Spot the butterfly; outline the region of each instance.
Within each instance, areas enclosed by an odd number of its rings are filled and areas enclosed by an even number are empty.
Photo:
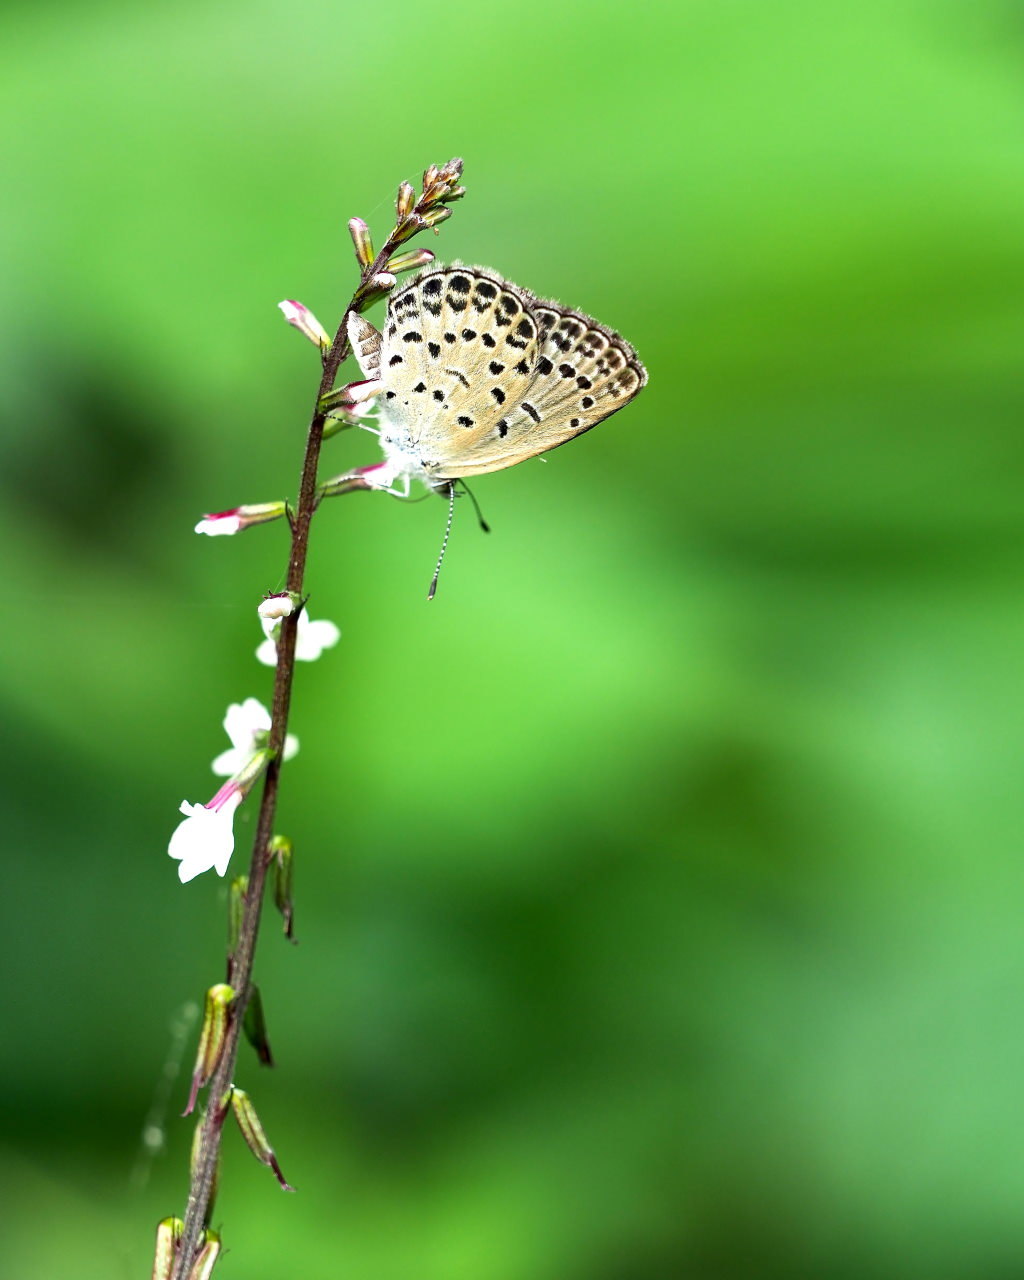
[[[647,371],[632,347],[616,333],[580,311],[543,299],[483,268],[458,265],[427,270],[390,296],[383,333],[353,312],[346,331],[364,379],[345,389],[354,402],[375,401],[384,462],[359,470],[371,486],[408,494],[411,480],[419,480],[435,491],[454,493],[454,481],[501,470],[548,451],[589,430],[631,401],[647,383]]]

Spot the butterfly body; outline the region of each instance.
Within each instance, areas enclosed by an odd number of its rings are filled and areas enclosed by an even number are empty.
[[[500,470],[549,450],[590,429],[628,403],[646,383],[647,373],[632,347],[617,334],[581,312],[544,300],[482,268],[457,265],[426,271],[390,296],[383,333],[354,313],[349,320],[349,339],[366,380],[360,385],[360,399],[375,397],[384,463],[362,470],[374,487],[391,487],[417,480],[434,489],[447,490],[453,480]]]

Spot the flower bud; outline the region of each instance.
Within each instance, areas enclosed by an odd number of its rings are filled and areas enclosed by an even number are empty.
[[[440,199],[440,203],[448,203],[462,198],[466,194],[466,189],[462,186],[457,186],[447,191]]]
[[[279,620],[290,615],[299,607],[300,597],[295,593],[281,592],[279,593],[268,593],[258,607],[258,613],[262,620],[273,621]]]
[[[436,230],[440,223],[446,220],[451,216],[452,212],[450,208],[442,206],[428,211],[424,216],[424,224],[425,226]]]
[[[439,170],[437,166],[432,164],[424,171],[422,185],[424,193],[437,182],[439,174]]]
[[[167,1217],[158,1224],[156,1235],[156,1243],[152,1273],[152,1280],[171,1280],[178,1246],[184,1230],[183,1220],[176,1217]]]
[[[269,1068],[274,1066],[267,1033],[261,995],[258,986],[254,984],[251,989],[251,993],[244,1017],[243,1028],[246,1037],[255,1050],[260,1062]]]
[[[400,184],[396,201],[396,210],[400,219],[405,217],[412,212],[416,201],[415,190],[410,183],[404,181]]]
[[[388,270],[395,275],[424,266],[434,260],[435,256],[431,251],[425,250],[407,251],[393,256],[388,263]]]
[[[375,273],[370,279],[369,284],[374,290],[386,291],[392,288],[396,282],[396,276],[390,272],[386,271]]]
[[[283,917],[285,937],[294,943],[293,926],[294,907],[292,886],[293,880],[293,844],[286,836],[273,836],[270,846],[274,877],[274,897],[275,905]]]
[[[348,224],[349,230],[354,244],[356,257],[361,266],[367,266],[372,263],[375,257],[368,224],[360,218],[352,218]]]
[[[215,1265],[219,1257],[222,1247],[219,1235],[214,1231],[207,1229],[204,1234],[204,1242],[189,1273],[189,1280],[210,1280]]]
[[[282,1189],[289,1191],[294,1190],[285,1179],[273,1150],[270,1146],[260,1121],[247,1092],[234,1088],[231,1101],[236,1119],[249,1148],[260,1162],[272,1169]]]
[[[312,312],[297,300],[286,300],[277,304],[287,322],[295,328],[323,351],[329,350],[331,343],[330,337]]]
[[[252,526],[276,520],[287,514],[287,504],[283,502],[242,506],[217,513],[208,513],[195,527],[195,532],[212,536],[232,535]]]
[[[339,496],[357,491],[368,491],[374,487],[359,471],[342,474],[322,483],[318,488],[318,502],[330,497]]]
[[[226,1044],[229,1010],[235,995],[234,989],[225,983],[213,985],[206,993],[203,1020],[189,1098],[183,1115],[187,1116],[193,1111],[199,1090],[208,1083],[219,1063]]]
[[[347,384],[341,391],[348,401],[358,403],[368,400],[382,391],[384,384],[380,379],[367,379]]]

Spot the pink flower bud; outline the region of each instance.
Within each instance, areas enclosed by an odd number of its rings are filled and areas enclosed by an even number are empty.
[[[293,300],[285,300],[278,304],[286,321],[300,332],[323,351],[330,350],[331,339],[313,313],[301,303]]]
[[[284,502],[242,506],[216,513],[207,513],[195,527],[195,532],[212,536],[232,535],[252,526],[273,521],[280,518],[286,514],[288,508]]]
[[[361,266],[367,266],[372,263],[375,257],[369,228],[366,222],[359,218],[352,218],[348,224],[349,230],[354,244],[356,257]]]

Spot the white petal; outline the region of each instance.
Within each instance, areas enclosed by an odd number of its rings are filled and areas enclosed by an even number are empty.
[[[294,757],[297,753],[299,749],[299,743],[297,737],[292,734],[286,734],[285,742],[282,760],[286,761]]]
[[[309,621],[303,626],[304,614],[300,617],[296,648],[296,659],[306,661],[312,661],[318,659],[323,651],[337,643],[341,634],[337,626],[328,620]]]
[[[268,638],[261,643],[255,652],[257,660],[262,664],[269,667],[276,667],[277,659],[277,648],[275,639]]]
[[[209,536],[235,535],[241,529],[241,521],[239,517],[218,517],[220,518],[202,519],[195,527],[195,533],[200,534],[205,534]]]
[[[217,756],[211,764],[211,768],[215,775],[225,777],[230,777],[239,772],[248,760],[249,756],[245,751],[233,746]]]
[[[183,801],[180,810],[185,817],[172,834],[168,848],[168,855],[180,862],[178,873],[183,884],[205,871],[215,867],[221,876],[225,874],[234,846],[233,817],[242,799],[241,793],[235,793],[217,810]]]
[[[260,603],[257,610],[266,630],[266,625],[269,621],[272,625],[282,618],[290,615],[295,609],[295,603],[291,595],[273,595],[266,598]]]
[[[299,617],[295,659],[305,661],[312,661],[318,659],[324,649],[330,647],[340,639],[340,631],[332,622],[325,620],[312,621],[304,614]]]
[[[256,736],[269,730],[271,726],[270,714],[257,699],[250,697],[240,704],[231,704],[226,713],[223,726],[234,748],[246,757],[250,756],[256,748]]]

